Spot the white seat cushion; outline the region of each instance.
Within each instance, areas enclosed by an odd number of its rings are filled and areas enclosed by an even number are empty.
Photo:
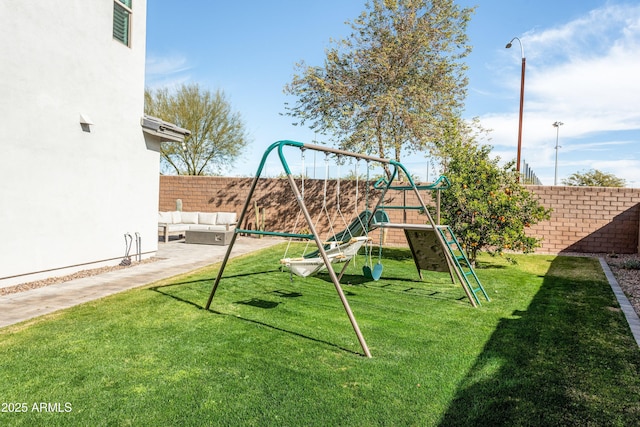
[[[234,224],[237,222],[236,217],[236,213],[234,212],[219,212],[217,215],[216,225],[221,225]]]
[[[158,223],[169,224],[173,223],[171,212],[159,212],[158,219]]]
[[[199,213],[197,212],[181,212],[181,223],[186,224],[198,224],[199,217]]]
[[[172,223],[177,224],[181,223],[182,222],[181,217],[181,212],[179,211],[172,211],[171,213],[172,219]]]
[[[217,217],[217,213],[200,212],[198,215],[198,224],[202,224],[215,225],[216,223]]]

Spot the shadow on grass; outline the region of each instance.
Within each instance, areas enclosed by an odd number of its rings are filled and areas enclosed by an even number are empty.
[[[366,277],[360,274],[344,274],[341,283],[347,285],[364,285],[377,282],[371,278]],[[395,277],[387,276],[383,275],[379,280],[388,280],[405,282],[414,283],[418,282],[422,283],[421,281],[408,278],[404,277]],[[330,283],[333,283],[328,273],[318,273],[316,277]]]
[[[195,302],[165,291],[165,289],[169,289],[179,287],[186,285],[193,285],[209,283],[212,287],[215,280],[215,276],[212,277],[195,280],[184,281],[162,285],[149,287],[148,289],[152,291],[171,298],[177,301],[191,305],[199,309],[204,309],[204,306]],[[269,270],[269,271],[246,273],[223,277],[223,281],[226,278],[234,278],[251,277],[276,272],[279,270]]]
[[[597,278],[598,271],[587,263],[558,257],[551,265],[540,289],[532,300],[526,311],[514,311],[511,317],[502,319],[473,366],[459,386],[457,394],[440,422],[440,426],[521,425],[635,425],[640,417],[640,404],[637,397],[640,390],[640,357],[608,284]]]
[[[345,274],[342,279],[341,283],[346,296],[355,296],[356,294],[348,290],[350,287],[372,289],[377,291],[394,293],[399,294],[411,294],[412,296],[439,300],[452,301],[468,301],[467,297],[463,294],[460,298],[452,297],[451,295],[436,289],[430,289],[429,285],[444,286],[449,286],[453,289],[461,289],[459,284],[451,282],[450,276],[446,273],[438,273],[447,279],[429,280],[418,280],[402,277],[384,276],[378,281],[359,275],[353,274]],[[318,278],[332,284],[329,274],[322,273],[315,276]]]
[[[452,300],[452,296],[435,289],[429,289],[429,284],[440,286],[445,285],[455,287],[460,286],[451,282],[448,275],[441,273],[446,279],[433,280],[417,280],[404,277],[383,277],[377,281],[358,274],[345,274],[341,282],[345,296],[356,296],[354,292],[350,291],[348,287],[359,287],[394,293],[409,293],[415,296],[441,300]],[[173,299],[193,306],[203,310],[205,306],[163,290],[179,287],[186,285],[210,284],[207,295],[215,280],[215,276],[196,280],[183,281],[164,285],[150,287],[148,289]],[[222,281],[229,279],[261,276],[281,272],[279,268],[267,271],[236,274],[222,277]],[[279,289],[272,292],[282,298],[293,298],[303,296],[300,292],[286,292]],[[275,308],[267,304],[261,304],[253,300],[248,301],[240,301],[236,303],[255,306],[261,308]],[[328,273],[319,273],[315,277],[329,283],[333,284]],[[457,301],[466,301],[466,296],[453,299]],[[293,275],[291,280],[305,280]]]
[[[279,290],[275,290],[272,292],[279,296],[285,298],[294,298],[303,296],[303,294],[298,292],[286,292]]]
[[[507,266],[497,263],[490,262],[486,261],[477,261],[475,266],[474,267],[475,270],[481,270],[485,269],[498,270],[506,269],[508,267]]]
[[[219,311],[213,309],[205,310],[204,306],[190,300],[165,291],[164,288],[173,288],[178,286],[209,283],[213,284],[215,278],[206,278],[204,279],[179,282],[165,285],[150,287],[149,290],[183,303],[193,306],[200,310],[204,310],[212,314],[224,316],[262,326],[274,330],[326,345],[354,355],[364,356],[364,354],[328,341],[302,334],[293,330],[286,329],[253,319]],[[252,298],[248,300],[236,301],[235,304],[245,305],[263,309],[270,309],[275,308],[281,303],[273,301],[269,301],[257,298]],[[298,292],[289,292],[281,290],[274,290],[273,293],[282,298],[294,298],[303,296],[303,294]],[[233,278],[253,276],[277,272],[280,270],[271,270],[271,271],[252,273],[247,273],[228,276],[224,276],[221,280]]]
[[[277,307],[280,303],[278,302],[265,300],[257,298],[252,298],[248,300],[234,302],[238,304],[246,305],[258,308],[267,309],[272,309]]]
[[[210,309],[208,311],[213,314],[224,316],[261,326],[269,329],[299,337],[313,342],[323,344],[354,355],[361,356],[365,356],[364,354],[338,345],[334,343],[302,334],[298,332],[286,329],[266,323],[261,321],[219,311]]]
[[[357,296],[357,294],[349,290],[350,286],[378,290],[384,292],[390,292],[404,294],[410,294],[416,297],[461,302],[466,301],[466,297],[455,298],[438,290],[424,288],[429,282],[401,277],[384,277],[381,281],[376,281],[357,274],[345,274],[342,281],[344,294],[349,297]],[[200,310],[205,310],[204,306],[194,301],[209,294],[215,280],[216,271],[213,276],[195,280],[188,280],[151,287],[147,289],[182,303],[190,305]],[[221,312],[210,308],[208,312],[228,316],[270,328],[282,332],[323,344],[354,354],[363,356],[363,354],[327,341],[309,336],[296,331],[279,327],[271,324],[241,316]],[[263,309],[274,309],[279,306],[280,302],[255,297],[233,302],[237,304]],[[228,279],[250,278],[254,281],[260,281],[262,276],[280,272],[280,268],[266,271],[235,274],[223,276],[221,283]],[[304,295],[299,292],[277,289],[269,292],[280,298],[296,298]],[[317,278],[332,284],[330,277],[327,273],[316,274]],[[187,291],[170,291],[187,285]],[[303,279],[292,276],[292,281]],[[442,282],[436,284],[442,287]],[[450,286],[457,286],[449,282]]]

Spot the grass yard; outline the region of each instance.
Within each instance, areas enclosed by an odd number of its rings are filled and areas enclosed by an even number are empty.
[[[517,266],[498,258],[482,257],[477,273],[493,301],[472,309],[459,285],[452,285],[447,274],[431,273],[419,282],[409,250],[385,249],[383,279],[366,282],[361,273],[362,258],[343,277],[343,288],[374,358],[365,358],[328,275],[302,279],[277,270],[284,246],[230,261],[210,311],[204,309],[218,266],[211,267],[0,330],[0,394],[2,402],[1,426],[127,426],[285,425],[290,426],[472,426],[483,425],[525,426],[636,426],[640,419],[640,352],[596,259],[544,256],[516,256]]]

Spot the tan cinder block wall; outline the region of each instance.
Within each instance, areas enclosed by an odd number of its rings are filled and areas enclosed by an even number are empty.
[[[530,227],[529,234],[543,239],[539,253],[581,252],[637,253],[640,224],[640,189],[549,186],[528,186],[544,206],[553,209],[551,219]],[[176,210],[176,199],[181,199],[183,211],[232,212],[240,213],[246,200],[253,178],[202,177],[189,176],[161,176],[159,210],[163,211]],[[327,182],[326,209],[329,213],[330,221],[323,209],[324,191],[324,180],[306,179],[304,193],[305,203],[321,237],[331,235],[331,224],[334,233],[343,230],[356,214],[364,209],[366,198],[365,183],[360,182],[357,201],[354,181],[340,181],[340,198],[337,198],[337,182],[333,180]],[[241,228],[254,230],[256,221],[253,201],[266,212],[266,229],[270,231],[302,232],[306,225],[303,217],[299,213],[295,199],[287,179],[260,179]],[[387,209],[392,222],[425,223],[427,218],[417,210],[403,210]],[[419,205],[414,192],[389,191],[384,202],[385,206]],[[385,243],[391,245],[407,245],[402,230],[389,230],[385,238]],[[378,200],[379,194],[375,191],[369,191],[368,198],[370,207]],[[427,205],[433,205],[429,192],[423,191],[419,193]],[[376,243],[379,238],[377,230],[371,236]],[[336,210],[339,201],[341,216]]]
[[[550,220],[539,223],[531,228],[530,235],[543,238],[542,246],[537,252],[555,253],[566,252],[636,253],[640,250],[638,245],[640,210],[640,189],[625,188],[578,187],[558,186],[527,186],[536,195],[544,206],[553,209]]]

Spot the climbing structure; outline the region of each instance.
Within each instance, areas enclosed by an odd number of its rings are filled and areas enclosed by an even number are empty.
[[[418,190],[438,190],[438,200],[440,191],[445,190],[451,185],[446,177],[442,176],[434,184],[419,186],[415,185],[409,176],[409,185],[403,186],[394,186],[384,179],[379,180],[376,184],[376,188],[381,189],[383,194],[376,209],[399,209],[404,211],[418,209],[426,215],[427,222],[423,224],[395,223],[387,222],[375,223],[377,227],[403,230],[411,251],[420,278],[422,278],[422,270],[442,272],[449,272],[453,282],[459,281],[472,306],[480,305],[479,295],[483,295],[484,300],[489,301],[489,297],[476,274],[467,256],[450,227],[439,224],[439,199],[437,203],[437,221],[433,218],[420,196]],[[403,191],[411,191],[418,195],[419,204],[412,206],[405,205],[395,206],[382,206],[382,200],[389,189]]]

